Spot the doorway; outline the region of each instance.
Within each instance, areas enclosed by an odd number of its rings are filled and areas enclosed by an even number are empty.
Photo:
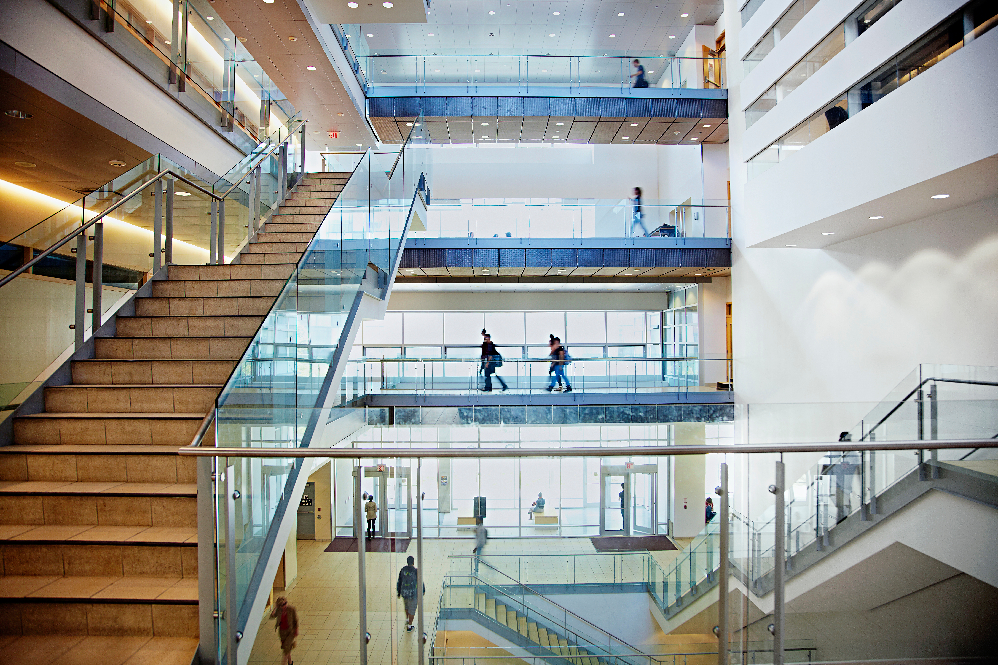
[[[601,479],[600,536],[632,536],[657,535],[657,465],[636,465],[632,463],[626,463],[622,465],[605,465],[601,467],[600,475]]]
[[[377,505],[376,537],[385,538],[412,538],[412,507],[410,485],[410,469],[406,467],[394,467],[384,464],[359,468],[362,474],[361,483],[362,496],[355,496],[354,500],[362,506],[367,503],[362,494],[373,497]],[[356,523],[353,528],[353,537],[359,537]],[[366,520],[359,525],[366,528]]]

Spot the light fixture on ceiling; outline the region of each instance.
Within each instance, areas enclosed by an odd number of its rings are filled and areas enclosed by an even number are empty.
[[[932,195],[931,198],[934,199],[944,199],[949,198],[950,195],[946,194],[939,194],[935,195]]]
[[[293,36],[289,36],[288,39],[288,41],[292,42],[296,42],[297,41],[297,37]]]
[[[822,232],[822,235],[825,236],[831,236],[836,234],[833,232]]]
[[[366,33],[366,36],[369,38],[373,38],[374,35],[371,33]]]
[[[347,5],[350,8],[356,8],[358,7],[358,3],[356,2],[348,2]]]
[[[394,6],[392,2],[387,1],[382,3],[383,7],[390,9],[391,8]]]
[[[630,126],[633,127],[637,127],[638,125],[638,123],[631,123]]]
[[[435,36],[435,33],[427,33],[427,36],[431,37]]]
[[[12,109],[5,111],[5,115],[12,118],[19,119],[28,119],[32,118],[32,114],[28,113],[15,109]]]
[[[674,39],[677,37],[674,35],[669,35],[669,39]]]
[[[439,73],[440,71],[439,69],[435,69],[434,71],[435,73]]]
[[[210,21],[214,20],[214,17],[212,16],[206,16],[205,18]]]
[[[552,13],[556,16],[560,15],[560,12],[556,11]]]
[[[617,36],[614,34],[610,34],[609,36],[610,38],[614,38]]]
[[[164,40],[164,43],[167,45],[171,45],[171,41],[169,40]]]
[[[881,215],[876,215],[874,216],[870,216],[869,219],[872,220],[877,220],[885,218]]]
[[[789,248],[793,248],[798,246],[795,244],[786,244],[785,246]]]
[[[687,13],[683,13],[679,16],[681,16],[681,18],[686,18],[690,15]]]
[[[23,161],[18,161],[13,164],[21,168],[35,168],[37,165],[34,163]]]
[[[624,12],[618,12],[617,16],[619,17],[623,17],[624,16]]]
[[[489,11],[489,15],[495,15],[495,11],[491,10]]]
[[[473,71],[475,71],[475,73],[480,73],[480,71],[481,70],[477,69]]]
[[[630,137],[628,136],[622,136],[621,139],[624,140],[629,140]]]
[[[191,192],[181,191],[176,191],[175,194],[177,196],[186,197],[191,196]]]
[[[564,124],[564,122],[558,122],[557,121],[556,126],[563,126]]]
[[[318,68],[317,67],[312,65],[308,65],[307,67],[306,65],[306,69],[310,71],[314,71]]]
[[[230,38],[224,37],[223,40],[224,42],[228,42],[231,41]]]
[[[702,273],[694,273],[694,276],[702,276]]]
[[[689,140],[694,141],[698,140],[697,137],[693,137]]]
[[[362,147],[363,144],[357,143],[359,144],[354,144],[358,147]]]
[[[269,4],[273,4],[275,0],[263,0],[264,3]]]
[[[551,33],[550,32],[549,37],[555,37],[556,35],[555,33]]]
[[[411,122],[407,122],[406,125],[408,127],[412,127],[413,125],[413,123]]]
[[[109,165],[110,165],[117,168],[121,168],[125,166],[126,166],[126,162],[125,162],[121,160],[114,159],[116,160],[111,160],[109,161]]]
[[[344,116],[344,114],[343,112],[339,112],[338,111],[337,116],[342,117]]]
[[[152,24],[152,20],[145,20],[146,24]]]
[[[486,122],[482,122],[481,125],[482,126],[487,126],[490,124]]]
[[[654,73],[654,70],[648,70],[649,75]]]
[[[709,128],[713,125],[707,124],[703,125],[704,128]]]

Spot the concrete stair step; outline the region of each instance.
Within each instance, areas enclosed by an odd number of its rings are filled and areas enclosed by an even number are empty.
[[[272,243],[282,244],[289,243],[304,243],[307,245],[314,238],[314,232],[300,231],[274,231],[266,230],[258,233],[254,245]]]
[[[540,626],[537,631],[538,635],[538,639],[537,642],[542,646],[546,648],[550,648],[550,640],[548,630]]]
[[[81,545],[85,544],[98,545],[117,544],[140,545],[168,545],[185,546],[196,544],[197,539],[196,526],[178,527],[169,527],[138,525],[54,525],[2,524],[0,528],[0,541],[18,544],[60,542]]]
[[[320,216],[325,217],[331,206],[324,204],[316,204],[314,205],[282,205],[280,208],[280,215],[303,215]]]
[[[517,617],[517,630],[522,636],[530,638],[529,637],[528,622],[525,616],[519,615]]]
[[[47,387],[44,394],[46,411],[57,412],[111,413],[174,412],[187,413],[208,412],[214,405],[214,401],[223,385],[164,385],[160,386],[123,384],[114,386],[87,384],[75,384],[63,386]]]
[[[289,254],[294,253],[301,254],[308,248],[309,241],[298,242],[286,241],[256,241],[248,245],[240,255],[243,256],[248,253],[259,254],[278,254],[285,253]]]
[[[74,361],[71,366],[71,374],[75,384],[113,385],[224,385],[236,364],[236,359],[216,360],[141,360],[123,359],[115,360],[106,359]]]
[[[182,490],[166,485],[134,483],[156,491],[142,493],[142,487],[133,488],[132,494],[113,494],[114,488],[109,488],[106,493],[95,492],[83,493],[88,487],[112,487],[115,483],[77,483],[81,493],[13,493],[17,485],[43,485],[47,483],[4,483],[11,489],[0,493],[0,504],[7,513],[0,516],[0,524],[15,527],[51,527],[50,538],[68,539],[89,527],[131,527],[196,528],[196,497],[186,488]],[[24,540],[23,533],[8,536]],[[37,532],[31,538],[40,539],[43,535]],[[186,495],[177,495],[178,491],[184,491]]]
[[[508,615],[507,607],[503,604],[499,602],[496,602],[495,607],[495,617],[498,622],[503,625],[507,625],[507,613]]]
[[[485,615],[490,618],[495,619],[497,618],[496,613],[496,601],[493,599],[487,599],[485,603]]]
[[[4,653],[9,654],[17,644],[22,651],[17,661],[5,659],[4,664],[53,662],[52,655],[46,660],[21,660],[22,656],[43,652],[41,642],[28,638],[43,637],[45,642],[51,641],[65,649],[58,662],[79,665],[120,663],[129,665],[143,663],[190,665],[198,647],[189,648],[191,637],[199,634],[197,604],[185,601],[151,602],[111,602],[88,600],[76,602],[47,601],[43,599],[33,602],[26,599],[11,599],[0,604],[0,616],[4,616],[7,635],[25,635],[5,646]],[[161,655],[155,649],[167,649],[166,645],[154,644],[140,660],[139,653],[151,642],[151,638],[183,638],[185,663],[175,652],[180,650],[178,646]],[[50,655],[54,645],[49,642],[47,651]],[[87,644],[87,649],[77,650]]]
[[[540,643],[540,640],[538,632],[538,625],[534,622],[528,622],[527,627],[527,635],[530,640],[535,643]]]
[[[297,264],[301,257],[301,252],[263,253],[256,253],[243,251],[238,257],[242,265],[289,265],[293,268]]]
[[[264,320],[264,316],[235,315],[217,316],[169,316],[158,316],[118,317],[116,324],[116,334],[126,337],[238,337],[253,336]]]
[[[486,603],[486,595],[483,593],[475,593],[475,604],[474,606],[476,610],[483,612],[485,611]]]
[[[268,280],[280,279],[286,281],[294,271],[294,265],[266,265],[229,264],[225,265],[177,266],[170,266],[168,273],[170,280],[199,280],[218,281],[241,280],[253,280],[257,279]]]
[[[204,419],[205,413],[131,413],[119,414],[101,413],[97,414],[79,413],[42,413],[15,418],[13,424],[14,443],[24,445],[40,444],[107,445],[189,445]]]
[[[303,214],[286,214],[279,211],[270,217],[266,224],[313,224],[317,226],[323,222],[327,213]]]
[[[169,601],[175,603],[189,603],[197,601],[197,578],[162,576],[151,577],[141,576],[39,576],[9,576],[0,578],[0,599],[41,599],[68,602],[93,599],[106,602],[155,601]]]
[[[176,447],[132,446],[130,451],[117,446],[30,446],[15,445],[0,448],[0,481],[52,481],[71,482],[187,484],[196,483],[196,459],[179,456]]]
[[[274,301],[274,296],[243,296],[239,297],[150,297],[136,299],[136,317],[163,316],[206,316],[213,317],[236,316],[266,316]]]
[[[47,634],[10,635],[4,636],[3,648],[9,659],[5,661],[7,665],[38,665],[57,662],[84,665],[107,665],[112,662],[124,665],[190,665],[196,655],[199,640],[188,637],[108,636],[100,635],[88,636],[84,633],[77,635]],[[156,615],[165,619],[169,614],[161,609]],[[16,617],[20,620],[20,607]]]
[[[202,298],[264,296],[275,297],[279,295],[287,280],[282,279],[268,280],[259,279],[255,280],[209,281],[171,279],[155,281],[152,288],[154,298],[183,298],[187,297]]]
[[[128,359],[161,360],[171,359],[184,360],[239,360],[252,338],[248,336],[219,338],[207,337],[145,337],[123,338],[99,338],[95,340],[95,359]]]
[[[74,496],[98,494],[102,496],[127,497],[136,496],[178,496],[197,497],[196,483],[150,483],[103,481],[42,481],[38,480],[26,481],[5,481],[0,481],[0,495],[7,496]]]
[[[261,235],[274,233],[279,234],[298,234],[315,236],[314,235],[322,224],[318,222],[309,223],[305,222],[283,221],[273,221],[273,217],[272,220],[266,223],[263,228]],[[290,220],[295,218],[282,218]]]

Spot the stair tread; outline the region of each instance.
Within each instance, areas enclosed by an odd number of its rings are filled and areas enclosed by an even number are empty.
[[[62,663],[67,662],[79,665],[106,665],[110,662],[132,665],[151,663],[158,665],[190,665],[198,650],[198,640],[190,638],[135,636],[92,636],[48,634],[44,635],[4,636],[2,643],[8,665],[39,665],[53,662],[56,658]]]
[[[129,412],[125,413],[115,412],[44,412],[40,413],[23,415],[16,418],[21,419],[124,419],[128,418],[149,419],[203,419],[207,413],[146,412]]]
[[[159,483],[80,481],[0,481],[0,494],[43,494],[47,495],[82,494],[92,494],[134,496],[151,495],[182,496],[196,496],[197,491],[196,483]]]
[[[161,389],[186,388],[200,389],[209,388],[216,388],[221,389],[225,384],[123,384],[91,384],[75,383],[65,385],[45,387],[49,390],[67,389],[78,388],[119,389],[132,389],[136,388]]]
[[[9,576],[0,578],[0,598],[36,598],[48,600],[85,600],[90,599],[106,601],[170,601],[178,603],[197,602],[197,578],[149,577],[66,577],[41,576]]]
[[[131,525],[113,526],[91,525],[32,525],[14,524],[12,525],[0,525],[0,540],[15,543],[19,541],[38,542],[61,542],[79,544],[173,545],[197,545],[197,527],[170,527]]]

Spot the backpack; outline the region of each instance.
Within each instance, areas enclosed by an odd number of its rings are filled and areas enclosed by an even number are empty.
[[[492,362],[493,366],[497,368],[503,366],[503,357],[499,353],[497,349],[495,354],[492,358]]]
[[[406,566],[401,572],[402,577],[401,590],[401,595],[405,598],[412,598],[417,596],[417,571],[413,568]]]
[[[566,347],[562,346],[562,349],[564,353],[564,365],[568,365],[572,363],[572,358],[568,352]]]

